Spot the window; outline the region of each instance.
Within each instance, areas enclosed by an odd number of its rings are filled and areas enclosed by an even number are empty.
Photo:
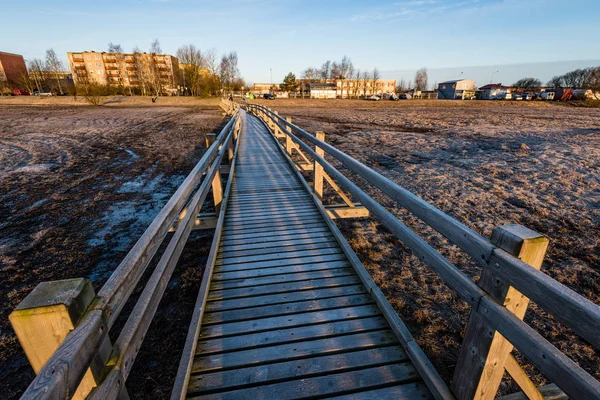
[[[94,74],[94,71],[92,70],[90,70],[90,74]]]
[[[101,67],[102,64],[100,63],[96,63],[96,67]]]
[[[444,85],[446,84],[442,85],[442,89],[446,89],[446,85]]]

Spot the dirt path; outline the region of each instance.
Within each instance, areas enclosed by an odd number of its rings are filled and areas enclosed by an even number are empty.
[[[90,277],[97,291],[126,253],[156,215],[204,152],[204,134],[218,129],[223,119],[215,102],[206,102],[193,107],[90,107],[78,105],[0,106],[0,270],[2,307],[0,313],[0,387],[4,398],[14,398],[25,389],[34,376],[9,324],[8,315],[40,281],[78,277]],[[210,234],[195,234],[191,239],[134,368],[143,371],[128,381],[133,398],[166,397],[175,372],[201,275],[202,258],[207,254],[211,239]],[[117,336],[121,320],[112,335]]]
[[[543,103],[435,101],[413,101],[395,102],[275,100],[262,103],[286,116],[308,131],[325,130],[327,141],[406,188],[488,238],[495,226],[511,223],[521,224],[549,236],[550,248],[543,267],[544,272],[600,305],[600,109],[583,109]],[[445,379],[451,380],[470,308],[442,283],[440,279],[376,221],[368,220],[342,222],[343,232],[363,262]],[[525,320],[549,340],[600,380],[600,353],[533,304]],[[480,267],[444,239],[375,190],[369,189],[370,194],[398,216],[472,278],[478,279]],[[545,379],[529,365],[528,370],[539,385]]]

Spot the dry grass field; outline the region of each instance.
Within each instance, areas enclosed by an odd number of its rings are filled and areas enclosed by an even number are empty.
[[[328,142],[414,193],[488,238],[495,226],[512,223],[522,224],[547,236],[550,240],[550,247],[542,271],[600,305],[600,109],[576,108],[553,103],[525,102],[431,101],[309,101],[280,99],[273,101],[259,101],[310,132],[324,130]],[[447,382],[451,380],[470,308],[442,283],[434,272],[420,262],[382,226],[372,219],[341,222],[342,231],[379,286],[411,330],[419,343]],[[600,353],[532,303],[525,320],[545,337],[600,380]],[[361,187],[411,227],[475,281],[482,270],[461,251],[375,189],[362,182]],[[545,383],[544,378],[531,367],[526,367],[537,384]],[[515,390],[504,385],[503,392]]]
[[[34,376],[8,322],[8,314],[39,281],[90,275],[98,289],[204,151],[204,133],[217,130],[222,121],[216,102],[189,98],[160,98],[155,105],[145,98],[107,98],[103,107],[92,107],[72,98],[0,98],[0,271],[2,308],[0,312],[0,388],[5,397],[17,397]],[[483,235],[489,236],[494,226],[510,223],[520,223],[549,237],[551,247],[541,270],[600,305],[600,109],[577,108],[545,103],[425,101],[392,102],[283,100],[261,101],[309,131],[325,130],[327,141],[416,194]],[[470,308],[373,219],[341,221],[340,225],[347,239],[444,378],[450,381]],[[127,384],[133,398],[167,398],[177,365],[210,242],[210,231],[192,237],[134,367]],[[600,380],[600,354],[533,304],[525,321]],[[464,254],[363,181],[360,185],[475,280],[481,269]],[[545,382],[531,367],[527,367],[537,384]]]

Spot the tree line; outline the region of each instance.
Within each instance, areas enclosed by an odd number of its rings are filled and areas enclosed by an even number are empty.
[[[600,66],[573,70],[566,73],[565,74],[552,77],[546,84],[546,86],[556,88],[590,89],[594,91],[600,91]],[[520,89],[536,89],[542,87],[542,83],[539,79],[531,77],[528,77],[517,80],[512,86]]]

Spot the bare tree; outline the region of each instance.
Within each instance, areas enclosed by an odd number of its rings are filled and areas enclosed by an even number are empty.
[[[183,86],[193,95],[199,95],[201,90],[200,85],[200,77],[201,69],[206,67],[206,63],[202,55],[201,51],[191,44],[179,48],[176,53],[179,60],[182,71]]]
[[[416,72],[415,77],[414,83],[415,85],[415,90],[420,91],[426,91],[428,86],[428,76],[427,69],[425,68],[421,68]]]
[[[108,48],[107,52],[110,53],[116,54],[117,53],[123,53],[123,50],[121,45],[119,44],[113,44],[111,41],[108,45]]]
[[[134,75],[137,80],[137,85],[140,92],[144,97],[147,93],[148,80],[147,77],[148,77],[146,64],[144,56],[140,51],[140,49],[136,46],[133,50],[133,63],[132,67],[134,71]]]
[[[122,46],[119,44],[113,44],[111,41],[108,45],[108,50],[107,52],[112,54],[116,62],[116,68],[119,82],[119,86],[123,88],[125,85],[125,80],[127,73],[127,66],[125,60],[125,55]],[[129,90],[129,94],[132,95],[131,86],[132,85],[128,85]]]
[[[536,89],[540,87],[541,87],[541,81],[538,79],[530,77],[526,77],[528,78],[522,78],[515,82],[512,86],[516,88],[523,89]]]
[[[150,48],[150,53],[158,54],[162,54],[162,51],[158,37],[152,41]]]
[[[36,86],[36,84],[26,72],[20,72],[16,82],[30,93],[32,94]]]
[[[322,65],[320,69],[320,75],[321,81],[322,83],[326,83],[330,78],[332,68],[332,64],[329,60],[322,64]]]
[[[221,83],[225,92],[229,91],[231,94],[239,78],[238,58],[237,52],[231,52],[222,56],[221,61],[219,65],[219,75],[221,79]]]
[[[404,78],[402,78],[399,82],[396,88],[396,92],[400,93],[408,89],[408,86]]]
[[[372,94],[376,94],[376,90],[378,82],[380,79],[380,73],[377,67],[375,67],[372,71],[371,76],[372,88]]]
[[[30,60],[29,59],[28,63],[27,68],[31,75],[37,89],[40,93],[46,86],[46,74],[44,62],[41,59],[35,58]]]
[[[562,76],[554,76],[547,82],[547,86],[549,86],[555,88],[561,88],[565,86],[565,84]]]
[[[204,59],[206,67],[209,73],[208,82],[210,88],[209,90],[211,94],[216,96],[219,84],[218,71],[219,73],[218,55],[217,51],[214,47],[204,52]]]

